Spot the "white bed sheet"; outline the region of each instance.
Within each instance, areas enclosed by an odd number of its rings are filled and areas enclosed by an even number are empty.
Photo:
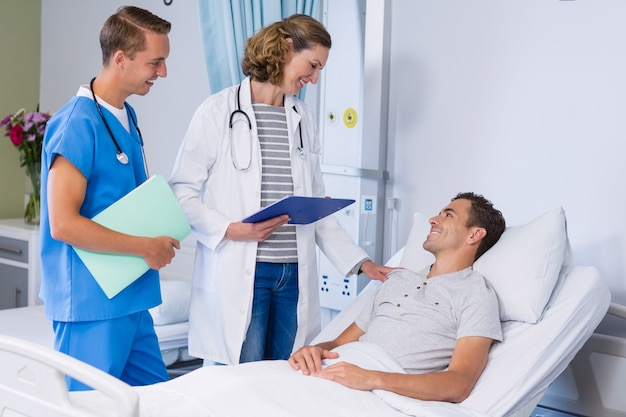
[[[486,368],[469,398],[461,404],[421,401],[399,396],[352,390],[332,382],[301,375],[290,368],[286,361],[269,361],[225,367],[205,367],[167,382],[148,387],[126,388],[127,393],[139,396],[141,416],[169,416],[174,415],[222,417],[236,415],[307,416],[334,415],[367,417],[372,416],[428,416],[433,417],[464,416],[469,417],[510,416],[536,399],[564,369],[604,316],[610,302],[609,290],[594,267],[574,267],[564,271],[542,321],[536,324],[517,322],[503,322],[504,342],[494,345]],[[0,311],[0,334],[7,334],[51,346],[52,332],[50,322],[44,317],[42,306]],[[332,339],[350,324],[376,289],[378,282],[372,282],[363,291],[354,303],[337,315],[313,342]],[[99,405],[107,399],[99,392],[71,393],[72,400],[92,409],[107,409]],[[185,324],[170,327],[174,334],[157,329],[165,346],[171,347],[187,337],[181,337]],[[396,266],[403,255],[402,249],[387,263]],[[58,352],[44,351],[41,363],[50,363],[46,355],[54,356]],[[112,384],[124,391],[124,383],[114,380]],[[384,402],[390,398],[394,399],[392,405]]]
[[[184,416],[197,417],[253,416],[292,417],[296,416],[309,417],[317,416],[399,417],[407,415],[422,417],[432,416],[483,417],[487,415],[459,406],[454,407],[454,414],[450,414],[449,404],[414,400],[407,403],[406,398],[390,392],[382,391],[373,392],[354,390],[330,381],[301,374],[292,370],[286,361],[262,361],[227,367],[205,367],[166,383],[135,389],[139,393],[141,416],[159,417],[167,415],[158,410],[165,408],[185,410]],[[399,365],[376,345],[359,342],[337,348],[342,358],[365,368],[393,372],[403,372]]]
[[[504,323],[504,342],[493,347],[487,367],[469,398],[461,404],[420,401],[391,394],[352,390],[330,381],[304,376],[292,370],[286,361],[269,361],[224,367],[218,366],[201,368],[173,380],[152,386],[132,388],[95,369],[49,349],[33,349],[19,343],[13,354],[0,354],[0,362],[9,367],[0,376],[8,384],[21,384],[22,370],[29,367],[35,357],[39,367],[52,365],[67,372],[77,372],[94,380],[88,383],[122,393],[121,399],[136,406],[138,396],[140,414],[121,412],[120,400],[112,401],[118,408],[113,415],[169,416],[174,415],[217,417],[240,415],[305,416],[334,415],[368,417],[380,416],[399,417],[407,415],[437,417],[462,416],[466,417],[509,416],[543,390],[565,367],[604,316],[610,301],[610,293],[594,267],[574,267],[563,277],[542,321],[538,324]],[[100,391],[71,393],[72,403],[100,411],[110,409],[102,404],[112,404]],[[360,309],[359,304],[374,291],[376,283],[372,283],[358,300],[333,320],[335,330],[349,324]],[[45,372],[53,381],[45,381],[39,389],[47,393],[64,386],[62,374]],[[374,354],[374,363],[386,362]],[[14,400],[15,394],[9,394],[3,401]],[[21,402],[30,408],[33,399]],[[343,360],[351,354],[342,350]],[[21,355],[25,357],[23,366],[19,362]],[[31,390],[29,381],[26,390]],[[4,383],[0,383],[1,394]]]
[[[590,336],[607,312],[611,297],[609,289],[603,282],[596,267],[583,267],[577,266],[565,271],[558,284],[553,298],[550,302],[541,322],[536,324],[517,322],[503,322],[504,341],[491,349],[488,364],[468,399],[461,404],[493,416],[505,416],[522,407],[529,400],[548,388],[550,384],[566,367]]]
[[[141,416],[166,416],[170,410],[184,410],[186,416],[204,416],[219,417],[239,415],[305,416],[335,415],[368,417],[381,416],[479,417],[490,416],[509,416],[538,396],[567,365],[604,316],[610,302],[610,293],[594,267],[575,267],[565,272],[543,320],[537,324],[514,322],[504,322],[504,341],[493,348],[486,368],[469,398],[460,404],[420,401],[383,392],[375,393],[352,390],[335,383],[313,377],[305,377],[292,370],[286,361],[269,361],[225,367],[205,367],[168,382],[135,389],[140,399]],[[359,310],[358,304],[375,290],[376,282],[368,286],[356,305],[352,305],[332,322],[336,329],[328,328],[322,335],[329,334],[350,323]],[[92,393],[76,396],[87,403],[99,400]],[[341,353],[344,359],[356,357]]]
[[[22,307],[10,309],[0,310],[0,334],[7,335],[31,341],[44,346],[52,348],[54,343],[54,336],[51,321],[46,318],[43,305],[35,305],[37,306]]]

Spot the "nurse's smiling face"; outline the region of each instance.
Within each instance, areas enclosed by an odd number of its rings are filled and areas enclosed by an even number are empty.
[[[125,65],[125,69],[129,77],[127,78],[129,91],[130,94],[146,95],[158,77],[166,78],[167,74],[167,69],[165,61],[170,52],[169,39],[167,35],[159,34],[146,31],[145,35],[146,43],[145,49],[136,52],[132,58],[126,56]]]
[[[284,94],[296,94],[308,83],[316,84],[319,78],[319,73],[325,66],[328,59],[329,49],[318,44],[313,44],[312,48],[303,50],[296,52],[292,52],[289,61],[285,64],[282,85],[281,84]]]

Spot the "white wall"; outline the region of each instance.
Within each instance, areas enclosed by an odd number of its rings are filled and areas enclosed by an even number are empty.
[[[75,94],[81,84],[85,84],[98,73],[102,62],[99,41],[99,33],[105,20],[121,5],[133,5],[145,8],[172,23],[170,35],[170,55],[166,62],[169,76],[158,80],[147,96],[131,96],[128,100],[136,109],[140,128],[144,137],[146,153],[150,174],[162,173],[167,179],[171,172],[179,146],[195,108],[210,94],[200,34],[199,20],[196,1],[175,1],[168,7],[161,1],[140,0],[126,1],[42,0],[41,110],[55,112]]]
[[[413,210],[433,215],[459,191],[481,192],[503,211],[510,225],[522,224],[554,207],[563,206],[566,212],[570,239],[576,263],[597,266],[612,289],[614,301],[626,303],[626,196],[624,192],[626,175],[626,29],[622,21],[626,13],[626,3],[620,0],[510,0],[505,2],[488,0],[392,0],[392,18],[388,168],[391,173],[390,194],[399,199],[397,239],[403,243],[408,234]]]
[[[513,0],[497,2],[490,0],[391,0],[392,14],[388,169],[391,175],[388,195],[398,198],[398,234],[391,237],[387,232],[385,247],[391,247],[390,238],[401,244],[407,237],[414,210],[433,215],[459,191],[475,191],[485,194],[504,212],[510,225],[524,223],[556,206],[563,205],[568,217],[570,237],[577,263],[597,266],[611,287],[615,301],[626,303],[626,234],[624,182],[626,175],[626,122],[626,27],[622,23],[626,5],[622,0]],[[158,81],[148,96],[129,99],[138,111],[151,172],[169,175],[180,143],[195,107],[209,94],[195,1],[175,1],[170,7],[159,1],[122,1],[42,0],[42,58],[41,109],[54,112],[97,72],[101,63],[98,34],[104,20],[120,5],[128,3],[147,8],[173,22],[168,78]],[[325,71],[343,71],[330,63]],[[332,33],[337,43],[342,33]]]

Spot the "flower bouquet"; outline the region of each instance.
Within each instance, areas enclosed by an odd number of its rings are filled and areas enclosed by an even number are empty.
[[[24,215],[26,222],[31,223],[38,224],[40,216],[40,183],[41,157],[45,126],[51,116],[47,113],[37,111],[33,112],[27,112],[23,109],[19,109],[15,114],[9,114],[0,121],[0,127],[5,127],[5,136],[9,137],[12,143],[18,150],[20,154],[20,166],[26,167],[26,172],[30,179],[32,184],[32,191],[28,202],[26,206]]]

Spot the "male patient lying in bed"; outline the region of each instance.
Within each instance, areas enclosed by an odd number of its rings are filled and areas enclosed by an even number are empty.
[[[490,347],[494,340],[501,341],[502,335],[497,298],[482,276],[472,269],[473,262],[497,242],[505,229],[505,221],[501,213],[483,196],[472,193],[460,193],[436,216],[430,219],[431,230],[422,246],[435,255],[435,263],[418,273],[400,269],[392,272],[355,321],[335,340],[301,348],[290,357],[289,364],[302,373],[332,380],[354,389],[369,390],[380,389],[423,400],[460,402],[467,398],[486,364]],[[377,344],[389,353],[405,370],[407,374],[372,371],[344,362],[338,362],[321,369],[322,359],[339,357],[330,349],[358,340]]]

